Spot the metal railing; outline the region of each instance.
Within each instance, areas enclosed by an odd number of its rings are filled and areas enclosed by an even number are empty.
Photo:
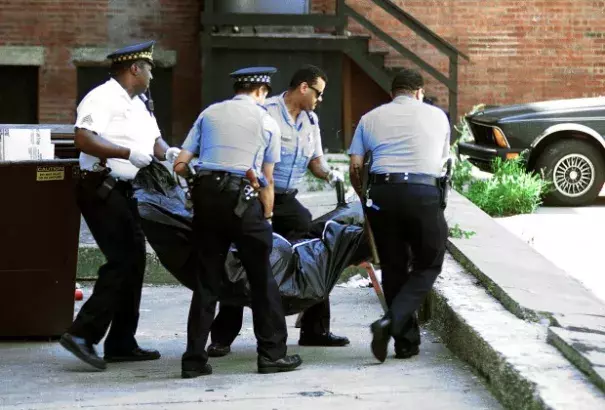
[[[468,56],[458,50],[448,42],[390,0],[370,0],[375,4],[411,30],[418,36],[433,46],[450,60],[447,76],[362,15],[346,4],[346,0],[336,0],[335,13],[330,15],[316,14],[267,14],[245,13],[215,13],[213,0],[207,0],[201,18],[201,22],[205,29],[202,35],[202,47],[212,47],[212,38],[211,27],[218,26],[311,26],[317,28],[334,28],[334,34],[341,36],[345,34],[349,18],[353,19],[377,38],[384,42],[446,87],[449,93],[449,110],[450,118],[455,122],[457,118],[458,90],[458,67],[460,58],[469,60]],[[343,46],[343,51],[359,65],[375,81],[389,93],[391,76],[383,67],[379,68],[367,58],[367,54],[352,44]],[[201,69],[211,71],[211,65],[207,59],[203,57]]]

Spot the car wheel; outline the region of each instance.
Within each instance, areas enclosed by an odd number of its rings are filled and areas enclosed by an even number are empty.
[[[536,171],[543,173],[545,179],[550,182],[549,192],[544,196],[544,203],[548,205],[578,206],[592,203],[599,193],[605,180],[605,165],[601,154],[598,149],[586,142],[578,140],[561,140],[547,147],[537,160],[535,166]]]

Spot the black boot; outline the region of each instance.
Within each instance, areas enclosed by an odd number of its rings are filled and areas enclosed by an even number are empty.
[[[339,347],[347,345],[351,342],[349,340],[347,337],[337,336],[330,332],[320,334],[312,333],[301,331],[299,340],[298,344],[301,346],[314,346],[335,347]]]
[[[302,360],[299,355],[295,354],[290,356],[287,355],[284,357],[274,361],[262,356],[258,356],[257,363],[259,373],[267,374],[269,373],[286,372],[294,370],[302,364]]]
[[[213,343],[212,343],[208,346],[207,351],[209,357],[221,357],[225,356],[230,353],[230,346],[228,345],[223,345],[215,342]]]
[[[388,318],[383,318],[376,321],[371,325],[371,331],[373,335],[373,339],[371,343],[371,348],[374,355],[381,363],[385,361],[387,356],[388,345],[391,337],[390,326],[391,328],[391,320]]]
[[[68,333],[66,333],[61,336],[59,343],[67,350],[83,361],[98,369],[103,370],[107,368],[106,362],[99,356],[91,343],[89,343],[83,338],[72,335]]]

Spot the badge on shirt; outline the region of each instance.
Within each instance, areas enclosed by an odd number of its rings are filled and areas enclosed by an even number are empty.
[[[81,124],[84,125],[92,125],[93,123],[92,117],[89,113],[89,115],[87,115],[81,120]]]

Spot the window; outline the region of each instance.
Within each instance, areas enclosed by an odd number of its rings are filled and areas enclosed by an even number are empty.
[[[38,124],[38,66],[0,66],[0,123],[7,124]]]

